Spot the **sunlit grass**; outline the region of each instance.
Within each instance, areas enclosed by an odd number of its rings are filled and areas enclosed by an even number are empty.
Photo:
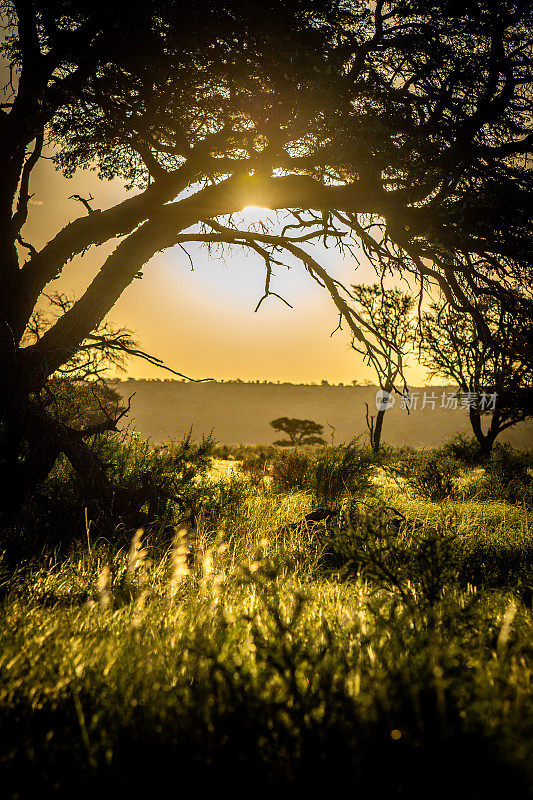
[[[270,485],[246,486],[242,500],[227,517],[199,522],[194,549],[189,551],[182,533],[164,549],[154,533],[137,533],[130,545],[118,551],[102,541],[79,544],[68,557],[25,565],[8,577],[1,609],[0,688],[2,756],[9,787],[28,797],[37,783],[45,794],[57,783],[65,796],[73,796],[82,781],[84,790],[115,784],[135,796],[161,788],[181,770],[194,777],[199,791],[220,789],[220,782],[230,781],[238,794],[249,781],[281,794],[290,786],[331,791],[335,797],[362,790],[382,796],[400,789],[406,796],[423,797],[430,780],[460,796],[488,796],[501,784],[516,789],[533,774],[530,736],[533,713],[531,640],[533,619],[527,593],[532,541],[526,510],[501,503],[415,500],[382,483],[383,496],[407,519],[391,536],[385,555],[392,579],[363,559],[342,573],[324,557],[329,540],[325,528],[290,527],[314,506],[310,492],[277,492]],[[431,540],[428,562],[416,567],[416,547]],[[431,575],[442,583],[436,596],[425,593]],[[358,547],[375,546],[370,527]],[[453,563],[442,563],[443,552]]]

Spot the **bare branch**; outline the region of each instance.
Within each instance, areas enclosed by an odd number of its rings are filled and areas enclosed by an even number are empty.
[[[83,204],[86,209],[88,214],[101,213],[99,209],[94,209],[90,206],[90,202],[94,199],[91,193],[88,199],[83,197],[78,194],[74,194],[69,197],[69,199],[73,199]]]

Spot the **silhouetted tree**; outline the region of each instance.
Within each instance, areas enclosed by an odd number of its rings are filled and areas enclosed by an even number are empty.
[[[430,376],[439,376],[454,381],[462,394],[461,400],[468,412],[473,431],[483,457],[489,456],[495,440],[500,433],[533,415],[533,369],[515,356],[517,348],[532,336],[533,319],[520,314],[520,308],[515,308],[514,313],[503,311],[494,303],[487,301],[481,304],[484,317],[491,330],[492,336],[489,342],[482,340],[472,319],[465,316],[443,303],[433,303],[429,311],[423,314],[419,331],[420,359],[430,369]],[[484,432],[482,422],[483,416],[489,419],[488,428]]]
[[[266,273],[263,301],[272,294],[272,269],[284,254],[301,262],[308,273],[329,291],[341,317],[372,357],[383,353],[380,341],[370,341],[345,292],[305,247],[318,238],[346,250],[359,242],[379,270],[410,272],[423,284],[436,281],[457,309],[472,315],[483,338],[491,337],[477,299],[488,293],[506,308],[510,288],[530,290],[533,243],[530,203],[533,175],[529,161],[532,148],[532,7],[518,0],[451,2],[447,0],[353,0],[266,0],[260,3],[160,0],[131,0],[126,14],[118,4],[75,0],[0,0],[4,23],[1,51],[10,72],[0,107],[0,147],[3,157],[0,196],[0,484],[15,501],[60,451],[81,469],[93,468],[82,437],[59,424],[37,400],[48,380],[84,346],[123,292],[157,251],[191,242],[249,248],[264,258]],[[101,178],[122,178],[136,193],[104,211],[73,190],[85,213],[59,231],[39,250],[24,238],[23,229],[30,210],[30,178],[45,145],[68,177],[81,168],[97,168]],[[120,241],[75,303],[33,345],[22,345],[26,327],[45,287],[81,253],[116,239]],[[287,210],[289,219],[249,230],[234,215],[248,204]],[[530,344],[519,355],[533,362]]]
[[[274,441],[274,444],[281,446],[293,446],[306,445],[325,444],[325,440],[321,436],[323,430],[323,426],[311,420],[294,418],[281,417],[271,421],[270,424],[276,431],[285,433],[290,439]]]
[[[366,402],[366,421],[369,432],[370,444],[374,454],[379,453],[384,418],[388,405],[387,398],[395,391],[397,378],[402,375],[402,363],[407,350],[414,343],[413,298],[399,289],[384,289],[377,284],[352,286],[351,290],[358,314],[372,331],[375,338],[381,339],[383,354],[369,358],[368,351],[362,349],[352,342],[352,347],[363,355],[365,359],[371,363],[375,370],[379,386],[384,393],[376,415],[371,415]]]

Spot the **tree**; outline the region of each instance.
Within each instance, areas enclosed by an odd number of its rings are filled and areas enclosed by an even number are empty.
[[[437,375],[454,381],[463,395],[474,434],[479,443],[481,455],[486,458],[490,455],[495,440],[500,433],[533,415],[533,369],[513,355],[520,343],[531,337],[532,319],[501,310],[491,300],[483,304],[484,317],[492,332],[491,343],[482,340],[471,318],[465,317],[441,302],[433,303],[429,311],[423,314],[419,331],[420,360],[429,368],[431,377]],[[482,422],[483,417],[489,417],[489,427],[484,432]]]
[[[95,469],[80,433],[60,425],[37,400],[49,379],[84,347],[123,292],[157,251],[194,242],[251,249],[265,260],[265,289],[257,307],[272,295],[273,269],[286,257],[298,262],[330,293],[342,319],[370,355],[384,355],[380,340],[371,341],[346,292],[310,253],[308,245],[318,239],[355,254],[360,244],[381,273],[391,269],[414,274],[423,288],[435,281],[456,310],[472,315],[483,339],[491,339],[478,300],[488,294],[506,308],[514,291],[531,307],[533,235],[530,211],[532,131],[532,8],[519,0],[453,2],[342,0],[267,0],[261,3],[199,1],[186,5],[176,0],[132,0],[125,15],[116,4],[75,0],[0,0],[4,21],[2,53],[10,72],[0,109],[0,146],[4,157],[0,202],[0,483],[15,502],[63,451],[78,469]],[[24,238],[24,222],[39,209],[29,203],[32,170],[46,151],[70,178],[81,168],[96,168],[102,178],[124,178],[135,192],[112,208],[100,210],[73,189],[84,213],[38,250]],[[76,302],[34,343],[24,345],[24,332],[45,288],[78,254],[116,239],[121,240]],[[283,220],[252,230],[239,224],[238,212],[248,204],[288,212]],[[530,344],[518,356],[533,362]]]
[[[371,359],[367,349],[363,350],[352,341],[352,347],[374,366],[380,388],[382,392],[376,415],[370,415],[368,404],[366,403],[366,421],[369,433],[371,447],[375,455],[379,453],[384,416],[389,404],[389,397],[395,391],[397,379],[402,373],[402,366],[406,351],[414,343],[413,298],[398,289],[384,289],[377,284],[367,286],[363,285],[352,286],[352,293],[358,313],[368,328],[373,330],[374,336],[382,341],[383,356],[374,355]]]
[[[285,433],[290,439],[275,441],[273,444],[281,446],[293,446],[306,445],[325,444],[325,440],[321,436],[323,430],[323,426],[311,420],[294,418],[281,417],[271,421],[270,424],[276,431]]]

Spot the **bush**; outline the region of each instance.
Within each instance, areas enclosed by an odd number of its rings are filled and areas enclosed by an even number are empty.
[[[339,505],[343,498],[369,492],[371,488],[370,474],[374,461],[371,451],[367,448],[359,446],[355,441],[351,443],[321,450],[313,458],[309,475],[308,484],[320,506],[335,507]]]
[[[309,476],[313,458],[312,454],[301,450],[295,450],[288,452],[280,452],[272,464],[272,475],[274,486],[278,489],[283,491],[302,490],[308,488],[309,484]]]
[[[429,519],[406,518],[401,512],[376,499],[361,504],[356,500],[339,515],[325,526],[317,526],[315,534],[320,553],[318,563],[325,571],[345,580],[362,577],[377,587],[398,591],[405,602],[415,603],[419,609],[434,604],[452,590],[509,590],[530,606],[533,590],[533,543],[528,535],[513,530],[505,518],[505,512],[489,521],[480,514],[479,523],[465,526],[464,517],[456,511],[439,510]]]
[[[272,464],[273,459],[277,457],[277,451],[272,447],[265,448],[261,447],[251,452],[246,454],[242,460],[241,467],[242,472],[246,474],[251,484],[255,486],[261,485],[265,476],[271,474]]]
[[[528,474],[528,468],[531,464],[531,456],[526,452],[513,449],[511,445],[496,443],[494,447],[489,461],[486,466],[486,472],[496,477],[501,481],[502,485],[507,485],[513,481],[519,480],[526,482],[531,478]]]
[[[355,442],[335,447],[322,448],[318,451],[295,450],[289,453],[280,453],[272,465],[272,475],[275,487],[281,490],[306,490],[311,492],[319,506],[332,507],[339,507],[343,498],[371,491],[370,471],[375,461],[370,449],[360,446]]]
[[[512,503],[525,503],[533,506],[533,479],[528,471],[531,461],[531,455],[524,451],[515,450],[508,444],[501,444],[497,443],[494,448],[489,461],[485,465],[484,474],[470,484],[468,488],[468,496],[480,500],[491,500]]]
[[[450,457],[458,461],[466,466],[473,467],[480,463],[482,459],[481,449],[478,440],[474,437],[468,437],[464,434],[458,434],[448,441],[440,448],[436,452],[443,457]]]
[[[183,492],[183,503],[186,508],[190,523],[194,527],[201,527],[206,531],[213,531],[222,527],[229,519],[235,520],[249,495],[250,489],[248,484],[241,476],[233,474],[228,477],[214,481],[208,477],[203,476],[197,481],[190,482]]]
[[[459,476],[460,466],[452,457],[440,454],[437,450],[409,455],[398,464],[389,467],[389,471],[394,475],[402,478],[417,496],[436,502],[455,496],[455,479]]]
[[[86,536],[86,527],[88,523],[94,534],[112,537],[122,531],[129,537],[131,530],[141,527],[161,528],[172,523],[188,512],[189,497],[193,484],[206,475],[211,465],[213,440],[209,437],[194,443],[190,431],[182,441],[164,445],[154,445],[135,434],[108,434],[98,437],[93,444],[94,453],[105,465],[110,488],[97,493],[88,476],[77,473],[64,457],[60,458],[39,494],[25,509],[18,530],[19,544],[31,551],[40,550],[46,545],[54,547],[72,542]]]
[[[377,501],[361,508],[356,502],[339,518],[339,525],[326,532],[323,539],[322,564],[328,568],[332,568],[347,576],[361,575],[379,587],[398,592],[405,602],[421,609],[424,605],[430,607],[442,598],[445,591],[458,582],[459,551],[456,545],[456,526],[453,520],[446,519],[434,525],[409,525],[403,514]]]

